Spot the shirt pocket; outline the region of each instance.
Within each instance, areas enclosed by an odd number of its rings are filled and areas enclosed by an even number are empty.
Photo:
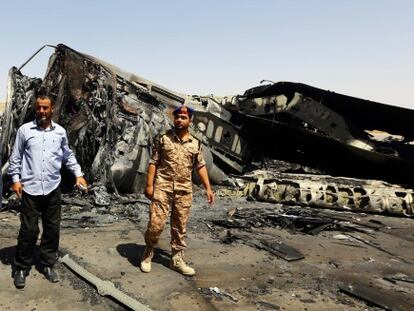
[[[43,151],[43,138],[42,136],[37,134],[38,133],[32,133],[34,134],[30,134],[26,139],[25,147],[30,154],[36,154]]]
[[[54,156],[55,156],[59,157],[62,156],[62,136],[60,135],[48,135],[46,138],[46,147],[49,152]]]
[[[187,144],[183,146],[183,150],[185,151],[185,158],[188,163],[188,167],[191,169],[192,169],[197,159],[198,151],[198,149],[196,145],[192,144]]]
[[[163,158],[166,160],[170,160],[174,158],[175,156],[176,149],[173,143],[169,141],[165,141],[163,145],[162,146],[162,150]]]

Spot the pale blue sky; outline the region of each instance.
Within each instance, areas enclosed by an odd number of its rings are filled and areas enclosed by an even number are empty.
[[[209,94],[226,95],[243,93],[246,89],[259,84],[262,79],[299,82],[345,94],[399,106],[414,108],[414,1],[405,0],[335,0],[301,0],[282,1],[272,0],[170,1],[95,1],[42,1],[0,0],[0,100],[5,99],[7,71],[12,65],[19,66],[25,61],[42,45],[63,43],[81,52],[85,52],[178,92],[193,94]],[[23,69],[23,73],[43,77],[51,50],[43,53]]]

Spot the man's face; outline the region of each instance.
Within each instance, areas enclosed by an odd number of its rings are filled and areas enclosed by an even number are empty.
[[[38,98],[36,101],[36,107],[35,105],[36,111],[36,118],[38,122],[40,125],[47,124],[51,121],[52,113],[53,112],[52,105],[50,99],[44,99]]]
[[[188,114],[179,113],[174,115],[174,125],[175,129],[180,130],[184,130],[188,129],[189,125],[191,121]]]

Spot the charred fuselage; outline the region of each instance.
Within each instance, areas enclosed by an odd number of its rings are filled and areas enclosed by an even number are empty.
[[[7,101],[2,126],[2,145],[3,175],[6,169],[17,128],[34,117],[32,107],[36,93],[41,89],[49,94],[55,102],[53,119],[66,128],[70,143],[89,180],[105,184],[108,188],[124,192],[142,192],[145,185],[145,176],[153,138],[171,126],[171,110],[184,103],[196,109],[191,129],[192,133],[203,142],[211,177],[215,183],[231,183],[223,172],[241,174],[253,168],[260,166],[264,158],[281,159],[317,168],[332,175],[379,179],[411,185],[414,171],[413,123],[414,111],[342,95],[297,83],[281,82],[249,89],[244,94],[224,97],[188,95],[177,93],[138,76],[126,72],[91,56],[80,53],[64,45],[58,45],[50,59],[44,79],[26,77],[16,68],[10,69]],[[381,140],[371,134],[373,129],[392,134]]]

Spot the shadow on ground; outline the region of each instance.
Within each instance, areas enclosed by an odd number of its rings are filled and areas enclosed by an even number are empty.
[[[9,246],[11,247],[7,247],[0,249],[0,260],[3,265],[9,265],[11,266],[10,275],[12,278],[15,272],[14,265],[13,263],[16,250],[16,246]]]
[[[13,263],[14,258],[16,250],[16,246],[9,246],[11,247],[7,247],[0,249],[0,261],[5,265],[12,265]]]
[[[16,269],[14,265],[14,259],[16,251],[16,246],[9,246],[11,247],[6,247],[2,249],[0,249],[0,260],[3,265],[10,265],[11,267],[11,276],[12,278],[14,274],[16,270]],[[40,262],[39,257],[39,250],[37,245],[34,250],[32,262],[32,265],[28,268],[27,273],[31,273],[30,272],[33,266],[40,273],[42,273],[43,267]]]
[[[139,267],[141,257],[145,249],[145,245],[140,245],[133,243],[128,243],[126,244],[121,244],[117,245],[117,250],[119,254],[123,257],[127,258],[130,263],[135,267]],[[153,261],[162,265],[168,268],[170,261],[170,254],[166,251],[155,248]]]

